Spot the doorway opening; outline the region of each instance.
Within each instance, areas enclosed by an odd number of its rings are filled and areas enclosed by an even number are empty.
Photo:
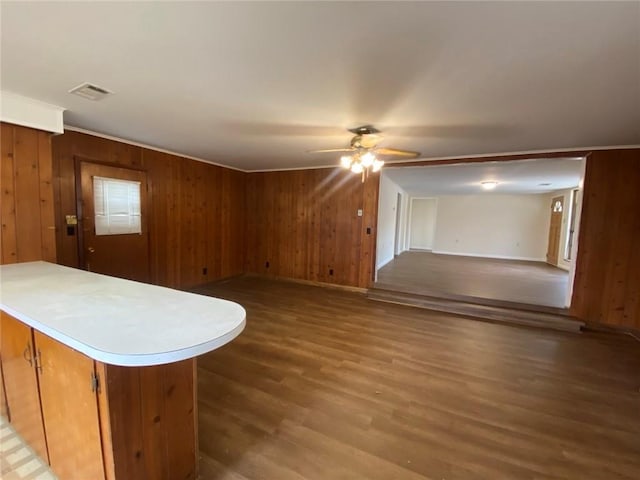
[[[573,257],[573,253],[574,239],[576,234],[577,222],[577,215],[579,207],[578,201],[579,195],[579,189],[574,189],[571,195],[571,199],[569,215],[569,229],[566,241],[564,257],[565,261],[570,262]]]
[[[409,249],[416,250],[432,251],[435,232],[437,207],[437,198],[411,198],[408,228],[409,232]]]
[[[377,251],[375,288],[496,305],[501,302],[552,310],[566,310],[570,303],[582,192],[585,157],[568,157],[494,162],[481,162],[415,167],[389,167],[383,170],[379,200],[379,210],[383,216],[389,202],[396,208],[395,222],[392,226],[395,237],[393,257]],[[378,230],[378,244],[384,248],[385,230],[390,222],[379,217]],[[401,203],[408,206],[405,216],[399,212]]]

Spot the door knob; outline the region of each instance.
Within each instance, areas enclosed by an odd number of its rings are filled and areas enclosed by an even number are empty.
[[[95,252],[95,248],[93,247],[89,247],[87,248],[88,252],[93,253]]]

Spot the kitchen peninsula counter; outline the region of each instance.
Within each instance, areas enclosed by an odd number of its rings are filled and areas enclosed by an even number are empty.
[[[195,357],[225,345],[241,333],[245,325],[245,310],[238,304],[224,300],[97,274],[44,262],[31,262],[0,266],[1,349],[2,373],[10,420],[14,427],[51,467],[61,480],[87,479],[110,480],[173,478],[196,479],[198,472],[197,409],[197,374]]]

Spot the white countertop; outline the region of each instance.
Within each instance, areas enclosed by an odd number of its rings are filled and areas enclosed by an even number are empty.
[[[31,262],[0,266],[0,309],[35,329],[99,361],[109,364],[125,366],[144,366],[170,363],[194,357],[213,350],[233,340],[244,329],[246,313],[242,306],[229,301],[102,275],[44,262]]]

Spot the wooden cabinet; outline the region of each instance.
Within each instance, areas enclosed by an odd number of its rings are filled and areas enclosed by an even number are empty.
[[[166,480],[194,480],[198,477],[197,414],[195,388],[195,360],[190,359],[168,364],[143,367],[123,367],[98,363],[98,370],[102,385],[99,396],[104,444],[112,446],[104,451],[107,467],[107,479]]]
[[[48,461],[60,480],[193,480],[198,477],[197,414],[195,390],[195,359],[189,359],[169,364],[143,367],[121,367],[97,362],[83,354],[33,329],[2,312],[2,334],[0,355],[4,377],[10,420],[14,427],[44,460]]]
[[[33,344],[32,329],[1,311],[0,312],[0,329],[2,333],[0,345],[0,355],[9,414],[12,425],[21,436],[36,452],[43,460],[48,461],[48,455],[42,417],[36,370],[36,350]]]
[[[2,370],[2,365],[0,360],[0,416],[3,416],[4,418],[8,418],[8,411],[6,398],[4,386],[4,378]],[[1,352],[1,346],[0,349]],[[0,329],[1,331],[1,326]]]
[[[41,402],[51,467],[61,479],[104,479],[98,407],[95,384],[93,380],[95,373],[94,361],[86,356],[36,331],[34,334],[35,344],[39,352],[39,382]]]
[[[1,323],[2,332],[1,357],[10,418],[13,427],[44,461],[48,461],[54,471],[63,479],[104,479],[99,422],[96,392],[92,388],[92,378],[94,374],[94,362],[86,356],[55,341],[2,312]]]

